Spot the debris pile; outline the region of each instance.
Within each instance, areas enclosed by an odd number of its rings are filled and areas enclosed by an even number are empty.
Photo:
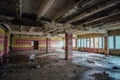
[[[109,74],[105,72],[101,73],[96,73],[91,76],[95,78],[95,80],[113,80],[110,76],[109,78]]]
[[[18,64],[9,64],[7,67],[6,72],[6,76],[1,78],[3,79],[1,80],[75,80],[81,77],[79,76],[81,75],[86,71],[89,69],[87,67],[79,66],[78,68],[78,66],[74,64],[69,61],[63,60],[49,60],[49,57],[48,60],[44,63],[46,64],[43,64],[35,62],[31,62],[27,64],[22,64],[24,63]]]

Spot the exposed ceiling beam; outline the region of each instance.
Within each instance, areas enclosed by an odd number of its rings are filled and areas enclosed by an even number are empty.
[[[56,30],[57,29],[53,29],[51,30],[50,30],[43,34],[47,34]]]
[[[98,18],[84,23],[82,24],[87,24],[95,22],[101,20],[114,16],[120,14],[120,12],[115,13],[111,14],[110,15]]]
[[[31,32],[33,33],[29,32],[23,32],[13,31],[9,33],[13,34],[17,34],[26,35],[44,35],[40,32],[38,33],[36,32]]]
[[[99,29],[106,29],[111,30],[116,29],[120,29],[120,21],[115,22],[113,23],[114,22],[106,24],[100,27]],[[113,28],[113,26],[114,26],[114,27]]]
[[[65,31],[63,30],[57,30],[52,33],[53,34],[57,34],[58,32]]]
[[[46,27],[41,31],[46,32],[51,28]]]
[[[17,19],[13,19],[11,22],[11,24],[17,25],[30,26],[42,27],[44,24],[42,22],[38,22],[33,20],[26,19],[22,19],[16,18]]]
[[[120,3],[120,1],[117,1],[110,3],[105,6],[99,8],[89,13],[81,15],[75,17],[69,21],[67,22],[70,23],[74,22],[80,20],[81,20],[85,18],[95,14],[102,11],[114,6],[119,3]]]
[[[60,19],[61,18],[67,14],[65,13],[69,13],[69,11],[74,9],[74,8],[80,4],[83,4],[89,1],[87,0],[77,0],[75,3],[74,0],[72,0],[67,3],[63,2],[65,3],[65,6],[62,6],[60,10],[56,12],[59,12],[53,16],[53,19],[56,21]],[[64,9],[63,10],[63,8],[64,8]]]
[[[76,16],[77,16],[88,9],[89,8],[95,5],[104,1],[105,0],[93,0],[89,1],[90,2],[80,4],[80,8],[78,7],[74,12],[70,14],[69,12],[64,15],[66,16],[64,16],[60,19],[59,20],[60,22],[64,22],[65,20],[65,22],[70,20]],[[88,0],[84,1],[86,2]],[[78,6],[77,4],[76,8]],[[73,9],[74,9],[74,8],[73,7]]]
[[[29,31],[30,32],[32,32],[35,27],[31,27]]]
[[[21,32],[24,31],[24,26],[21,26],[20,30]]]
[[[45,6],[42,11],[43,12],[39,12],[38,17],[38,21],[39,19],[40,18],[45,15],[48,10],[52,5],[55,1],[56,0],[48,0],[47,4]]]
[[[11,32],[12,31],[9,25],[8,24],[4,24],[5,27]]]
[[[76,12],[75,7],[76,7],[77,7],[77,11],[79,9],[78,6],[79,3],[78,3],[74,5],[76,6],[74,7],[68,11],[65,15],[64,17],[63,15],[63,18],[68,17],[75,13]],[[82,8],[85,8],[89,6],[90,5],[91,6],[94,2],[95,4],[96,0],[92,0],[88,2],[87,0],[80,5],[80,7],[81,5],[80,12]],[[71,15],[70,12],[71,10],[75,10]],[[99,1],[100,0],[98,0],[98,1]],[[86,2],[87,2],[87,3],[86,4]]]

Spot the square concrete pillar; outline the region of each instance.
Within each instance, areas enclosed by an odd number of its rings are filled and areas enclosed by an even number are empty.
[[[9,41],[9,40],[8,36],[5,36],[5,40],[4,47],[5,54],[8,54],[9,50],[9,45],[8,47]]]
[[[104,37],[104,44],[105,54],[108,55],[109,55],[108,42],[108,36],[106,34]]]
[[[65,36],[65,43],[66,41],[65,46],[65,59],[67,60],[72,59],[73,55],[72,42],[73,35],[70,33],[66,33]]]
[[[46,53],[49,53],[51,50],[51,39],[50,38],[46,38]]]

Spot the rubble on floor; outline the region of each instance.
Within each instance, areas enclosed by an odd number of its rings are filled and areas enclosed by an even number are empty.
[[[86,71],[83,75],[83,77],[79,80],[120,80],[120,57],[118,56],[110,56],[112,55],[106,56],[102,54],[91,53],[83,52],[74,51],[74,57],[72,62],[78,65],[81,65],[86,66],[91,68],[90,70]],[[103,73],[104,72],[106,73]],[[94,76],[91,76],[92,75]]]
[[[119,60],[120,62],[120,57],[116,56],[107,56],[99,54],[83,52],[73,51],[73,59],[68,61],[64,60],[64,55],[65,55],[63,50],[60,51],[56,51],[53,53],[45,54],[47,53],[40,53],[37,51],[37,53],[34,60],[31,61],[30,59],[26,62],[25,62],[20,59],[19,59],[20,61],[16,63],[14,63],[15,58],[13,61],[13,62],[3,67],[0,67],[0,71],[1,69],[2,71],[0,74],[0,80],[120,80],[120,67]],[[23,55],[26,56],[26,54],[29,59],[29,51],[27,52],[22,52],[22,57]],[[20,53],[16,53],[21,55],[21,51]],[[31,53],[36,53],[36,51],[34,52]]]
[[[100,73],[96,73],[92,75],[93,78],[94,76],[95,80],[115,80],[111,78],[110,78],[108,74]]]
[[[36,63],[32,62],[28,64],[11,64],[7,65],[6,74],[6,76],[2,77],[1,78],[0,76],[1,80],[75,80],[79,78],[77,78],[81,73],[81,75],[86,71],[89,69],[89,68],[81,66],[79,66],[79,67],[69,61],[61,60],[54,60],[50,61],[47,61],[46,64],[44,64]]]

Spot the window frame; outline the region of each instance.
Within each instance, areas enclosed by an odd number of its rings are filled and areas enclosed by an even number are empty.
[[[120,37],[120,36],[114,36],[114,49],[119,50],[120,48],[120,47],[118,48],[116,48],[116,47],[119,42],[117,43],[116,39],[117,41],[116,37]]]
[[[108,39],[108,48],[111,50],[115,49],[115,37],[113,36],[109,36]],[[114,38],[113,39],[112,43],[113,43],[112,49],[111,47],[110,49],[109,42],[111,45],[110,41],[110,37]]]

